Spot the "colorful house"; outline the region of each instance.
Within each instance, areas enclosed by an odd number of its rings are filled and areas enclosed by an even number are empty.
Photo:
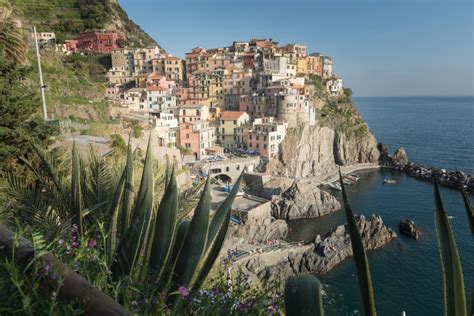
[[[243,147],[244,142],[242,126],[246,125],[250,120],[249,116],[246,112],[240,111],[226,111],[221,114],[219,121],[218,140],[222,147],[230,149],[234,149]]]

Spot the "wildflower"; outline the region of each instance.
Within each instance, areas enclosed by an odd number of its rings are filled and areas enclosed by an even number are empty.
[[[189,294],[189,289],[183,286],[180,286],[178,289],[179,294],[184,297],[188,296]]]
[[[64,243],[64,239],[59,239],[58,242],[59,245],[63,245]]]
[[[72,231],[73,233],[77,233],[78,232],[78,228],[77,224],[73,224],[72,227]]]
[[[249,308],[248,304],[244,303],[240,303],[238,306],[239,310],[240,311],[244,313],[247,313],[249,309]]]
[[[54,272],[53,271],[50,277],[52,280],[56,280],[57,278],[57,274]]]
[[[71,244],[72,247],[74,248],[78,248],[79,247],[79,243],[77,241],[73,241]]]
[[[95,248],[96,244],[97,246],[97,241],[94,239],[92,239],[88,241],[88,247],[91,248]]]

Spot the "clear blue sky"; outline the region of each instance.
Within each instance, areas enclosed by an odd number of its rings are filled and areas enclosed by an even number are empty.
[[[262,37],[272,38],[280,43],[305,43],[311,51],[322,52],[333,56],[335,73],[343,77],[347,86],[351,87],[357,96],[381,95],[385,96],[408,95],[474,95],[474,40],[473,36],[474,0],[285,0],[118,0],[131,18],[154,38],[169,52],[180,58],[193,47],[200,46],[210,48],[230,45],[233,41]]]

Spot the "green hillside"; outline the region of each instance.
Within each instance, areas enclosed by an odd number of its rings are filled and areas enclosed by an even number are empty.
[[[107,28],[115,29],[125,36],[126,44],[130,46],[138,46],[157,45],[157,43],[135,23],[129,19],[126,13],[118,4],[115,0],[2,0],[8,1],[12,4],[14,9],[13,14],[19,17],[23,20],[25,28],[35,25],[39,31],[52,31],[56,33],[59,43],[69,38],[74,38],[81,32],[87,30]]]

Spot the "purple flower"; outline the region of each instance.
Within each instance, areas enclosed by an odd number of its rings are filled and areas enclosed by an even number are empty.
[[[88,247],[91,248],[95,248],[96,244],[97,246],[97,241],[94,239],[92,239],[88,241]]]
[[[77,224],[73,224],[72,227],[72,231],[73,233],[77,233],[78,232],[78,228]]]
[[[73,241],[71,244],[72,247],[74,248],[78,248],[79,247],[79,243],[77,241]]]
[[[245,313],[248,312],[249,307],[248,304],[244,303],[240,303],[238,307],[240,311]]]
[[[63,245],[64,243],[64,239],[59,239],[58,241],[59,245]]]
[[[56,280],[57,278],[57,274],[54,272],[53,271],[50,277],[52,280]]]
[[[178,289],[179,294],[184,297],[188,296],[189,294],[189,289],[183,286],[180,286]]]

